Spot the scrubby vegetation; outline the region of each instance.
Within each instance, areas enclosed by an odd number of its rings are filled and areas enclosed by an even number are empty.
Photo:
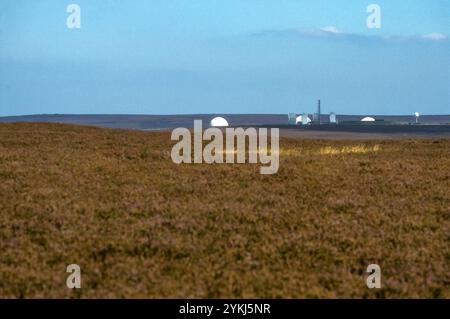
[[[450,297],[450,140],[323,141],[281,139],[279,174],[263,176],[259,174],[259,165],[226,164],[220,165],[175,165],[170,158],[170,133],[143,132],[62,125],[61,124],[0,124],[0,297],[145,297],[259,297],[263,298],[330,297]],[[366,286],[366,267],[373,263],[380,264],[382,272],[382,289],[369,290]],[[73,263],[79,264],[82,272],[82,289],[69,290],[66,286],[66,266]]]

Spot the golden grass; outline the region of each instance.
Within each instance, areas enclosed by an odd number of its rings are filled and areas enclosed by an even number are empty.
[[[291,148],[283,148],[279,149],[278,154],[280,156],[294,156],[317,155],[328,155],[351,154],[363,154],[379,152],[381,149],[380,145],[377,144],[368,146],[363,144],[357,144],[353,145],[348,145],[340,147],[330,146],[324,146],[317,150],[304,149],[295,147]],[[265,154],[272,154],[272,150],[269,148],[267,149],[263,148],[255,151],[248,151],[247,149],[246,155],[248,159],[248,154],[259,154],[259,152],[263,152]],[[225,146],[223,151],[218,151],[217,153],[226,155],[227,154],[235,154],[235,155],[239,153],[236,148],[232,150],[225,149]]]
[[[337,147],[329,146],[323,147],[319,150],[319,154],[322,155],[327,155],[348,154],[364,154],[369,153],[376,152],[380,151],[380,145],[376,144],[378,145],[369,146],[363,145],[353,145],[341,147]]]
[[[342,146],[337,146],[329,145],[314,149],[306,149],[299,147],[281,148],[279,152],[280,156],[296,156],[319,155],[329,155],[352,154],[360,154],[375,153],[381,151],[381,147],[379,144],[371,145],[367,145],[358,143]],[[328,142],[328,144],[333,143],[337,143],[335,142]]]
[[[277,175],[259,175],[260,164],[176,165],[170,159],[171,142],[169,133],[114,130],[53,124],[30,124],[0,124],[0,297],[102,297],[236,297],[261,298],[346,297],[380,298],[387,297],[450,297],[449,247],[450,191],[450,140],[399,140],[358,142],[281,139],[280,169]],[[382,271],[382,290],[369,290],[366,286],[366,266],[372,263],[380,264]],[[66,289],[66,266],[72,263],[80,264],[82,273],[82,290]]]

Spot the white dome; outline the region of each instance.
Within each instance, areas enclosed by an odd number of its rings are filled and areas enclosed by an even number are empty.
[[[227,120],[222,117],[215,117],[215,118],[211,120],[210,125],[212,127],[228,127],[229,125],[227,121]]]
[[[296,120],[296,124],[300,124],[298,123],[302,124],[302,119],[303,119],[302,115],[298,116],[297,116]],[[311,120],[308,116],[306,122],[309,123],[311,122]]]
[[[363,122],[375,122],[375,119],[371,117],[366,117],[360,120]]]

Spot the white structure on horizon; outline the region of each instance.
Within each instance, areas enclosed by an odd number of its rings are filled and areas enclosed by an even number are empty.
[[[306,125],[311,123],[311,120],[305,112],[303,115],[297,116],[296,120],[296,124],[299,124]]]
[[[364,117],[362,120],[361,118],[361,122],[375,122],[376,120],[372,117]]]
[[[303,113],[302,118],[302,124],[305,125],[309,125],[311,123],[311,119],[309,117],[307,113]]]
[[[329,122],[332,124],[336,124],[337,122],[336,114],[333,111],[331,114],[330,112],[329,118]]]
[[[419,119],[420,115],[419,112],[415,112],[414,116],[415,114],[415,121],[417,125],[419,123]]]
[[[212,127],[228,127],[229,125],[227,120],[222,117],[216,117],[211,120],[210,125]]]

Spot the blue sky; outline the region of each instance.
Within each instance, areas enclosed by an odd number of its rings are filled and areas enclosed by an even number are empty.
[[[7,115],[58,113],[190,114],[195,113],[264,113],[313,112],[317,99],[321,97],[324,111],[345,114],[410,114],[416,111],[426,114],[450,114],[450,0],[371,1],[353,0],[341,1],[295,0],[135,0],[131,1],[109,0],[1,0],[0,5],[0,116]],[[366,7],[372,3],[381,5],[382,29],[368,29]],[[66,6],[76,2],[81,8],[81,29],[68,29]]]

